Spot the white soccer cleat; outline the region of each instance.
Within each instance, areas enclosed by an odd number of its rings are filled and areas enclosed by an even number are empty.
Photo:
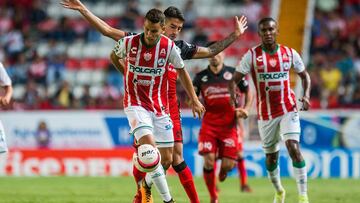
[[[280,192],[275,193],[275,195],[273,203],[285,203],[285,200],[286,192],[284,189]]]
[[[299,203],[309,203],[308,196],[306,195],[299,195]]]

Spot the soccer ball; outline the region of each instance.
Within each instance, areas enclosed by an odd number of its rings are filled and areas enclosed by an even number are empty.
[[[133,161],[136,168],[143,172],[150,172],[155,170],[160,164],[161,157],[159,152],[158,149],[149,144],[142,144],[144,145],[140,145],[137,149],[137,153],[134,153],[133,157]]]

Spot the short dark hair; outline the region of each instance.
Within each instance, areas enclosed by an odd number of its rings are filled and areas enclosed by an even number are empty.
[[[277,24],[276,20],[270,17],[266,17],[264,18],[263,18],[259,21],[258,26],[259,28],[260,26],[260,25],[266,22],[271,22],[272,21]]]
[[[150,10],[146,13],[145,18],[147,20],[148,20],[153,23],[160,23],[160,25],[164,25],[165,21],[165,15],[158,9],[154,8]]]
[[[168,18],[175,18],[180,20],[184,22],[185,20],[185,18],[183,14],[177,7],[171,6],[167,8],[164,12],[165,17]]]

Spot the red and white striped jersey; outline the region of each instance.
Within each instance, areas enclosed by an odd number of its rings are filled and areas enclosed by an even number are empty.
[[[162,35],[159,38],[158,42],[154,46],[148,47],[144,42],[142,33],[137,35],[129,36],[119,40],[114,49],[114,53],[120,58],[126,58],[125,64],[124,81],[125,94],[124,97],[124,107],[133,106],[141,106],[159,116],[164,115],[169,113],[168,104],[168,73],[170,64],[176,68],[184,68],[184,63],[180,55],[179,49],[172,40]]]
[[[13,83],[12,82],[5,69],[2,63],[0,61],[0,86],[9,86]]]
[[[250,49],[243,57],[236,69],[239,72],[243,74],[251,73],[257,92],[257,101],[258,119],[263,120],[269,120],[289,112],[296,110],[296,104],[295,95],[290,86],[290,75],[289,71],[292,66],[297,73],[304,71],[305,67],[299,54],[294,49],[281,45],[277,45],[276,51],[269,53],[262,49],[261,45],[259,45]]]

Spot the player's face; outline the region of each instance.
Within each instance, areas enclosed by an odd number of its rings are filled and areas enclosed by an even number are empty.
[[[265,45],[271,45],[276,43],[276,39],[278,32],[277,24],[273,21],[267,21],[259,25],[259,29],[258,33],[262,40],[262,43]]]
[[[160,25],[160,23],[152,23],[151,21],[147,20],[145,20],[144,25],[144,35],[145,41],[147,44],[148,45],[154,45],[157,41],[158,37],[159,38],[163,31],[163,26]]]
[[[221,52],[220,53],[210,58],[209,59],[210,66],[216,67],[222,64],[223,64],[224,58],[224,54],[225,53]]]
[[[165,27],[164,35],[168,37],[172,40],[174,40],[176,39],[178,35],[181,31],[183,27],[183,21],[179,20],[181,19],[173,18],[166,18]]]

